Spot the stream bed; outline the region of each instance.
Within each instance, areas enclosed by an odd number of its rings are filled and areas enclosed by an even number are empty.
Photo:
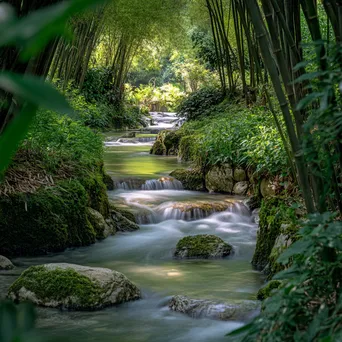
[[[237,303],[244,300],[254,300],[257,291],[263,283],[263,276],[253,269],[250,263],[255,247],[257,227],[247,209],[243,206],[241,198],[216,194],[201,193],[182,190],[178,183],[158,188],[158,178],[167,176],[173,169],[183,166],[178,162],[176,157],[152,156],[149,151],[153,138],[145,141],[108,142],[105,160],[106,170],[120,184],[127,183],[116,190],[109,192],[109,197],[117,202],[134,208],[144,214],[140,230],[132,233],[119,234],[88,247],[71,249],[61,253],[31,258],[19,258],[12,260],[18,267],[13,271],[0,276],[0,292],[3,297],[9,286],[23,270],[30,266],[45,263],[63,262],[114,269],[123,273],[142,289],[143,299],[103,310],[91,312],[72,312],[39,308],[38,328],[40,333],[46,336],[45,342],[55,337],[59,340],[76,342],[105,341],[133,342],[198,341],[226,341],[225,334],[241,325],[245,322],[228,321],[224,322],[207,319],[195,319],[169,310],[167,304],[172,295],[185,295],[191,298]],[[172,255],[178,240],[186,235],[215,234],[234,246],[235,254],[222,260],[175,260]],[[218,213],[205,213],[198,211],[188,217],[174,207],[181,205],[199,203],[216,203],[230,203],[228,210]]]

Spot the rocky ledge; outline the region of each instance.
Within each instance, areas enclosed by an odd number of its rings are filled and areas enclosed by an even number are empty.
[[[188,236],[181,239],[177,244],[174,256],[181,259],[188,258],[201,258],[205,259],[214,258],[222,258],[227,256],[231,254],[233,250],[232,246],[225,242],[220,238],[214,235],[209,235],[205,234],[203,235]]]
[[[237,303],[221,303],[210,300],[194,299],[179,295],[175,295],[169,302],[169,308],[174,311],[186,314],[193,318],[208,318],[227,321],[228,320],[246,321],[252,318],[258,314],[260,310],[260,304],[256,301],[244,301]]]
[[[138,300],[141,296],[140,290],[125,276],[121,273],[109,269],[101,268],[96,268],[64,263],[48,264],[37,266],[33,266],[26,270],[22,274],[12,285],[9,290],[8,297],[16,302],[29,301],[39,306],[72,310],[95,310],[133,300]]]

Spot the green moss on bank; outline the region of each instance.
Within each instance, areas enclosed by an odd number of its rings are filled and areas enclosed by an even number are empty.
[[[91,308],[97,304],[103,291],[99,285],[92,281],[87,277],[78,273],[72,269],[61,269],[49,270],[43,266],[33,266],[26,270],[22,274],[13,284],[9,289],[9,293],[18,293],[22,287],[23,288],[34,293],[37,297],[45,302],[54,301],[62,301],[70,297],[77,298],[78,305],[83,308]]]
[[[49,252],[61,251],[70,246],[84,246],[95,242],[96,233],[88,220],[86,209],[88,205],[89,197],[87,192],[83,185],[77,180],[60,181],[57,186],[41,189],[32,194],[16,193],[9,196],[0,198],[0,248],[0,254],[11,255],[30,255],[43,254]]]
[[[260,289],[259,290],[257,294],[257,299],[259,300],[263,300],[271,296],[274,291],[280,287],[282,283],[280,281],[274,280],[272,280],[265,285],[265,286]]]
[[[263,199],[259,215],[260,218],[259,227],[255,252],[251,263],[259,270],[263,270],[270,261],[270,256],[276,240],[280,233],[281,225],[284,224],[291,223],[294,216],[294,210],[290,208],[283,198],[273,197],[274,198]]]

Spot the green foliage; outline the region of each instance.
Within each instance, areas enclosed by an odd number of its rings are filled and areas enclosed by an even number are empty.
[[[0,40],[0,47],[11,46],[16,46],[22,51],[20,56],[22,60],[27,60],[36,55],[54,38],[58,35],[65,33],[66,23],[69,17],[81,10],[85,9],[96,2],[96,0],[88,0],[84,1],[78,0],[73,2],[63,3],[59,3],[33,12],[22,18],[17,18],[14,13],[11,7],[6,4],[1,5],[3,15],[0,22],[0,29],[3,33]],[[0,163],[0,175],[6,169],[9,164],[11,158],[18,147],[35,115],[38,105],[45,105],[49,108],[61,110],[69,110],[65,102],[56,91],[47,85],[37,77],[29,76],[24,78],[19,75],[11,74],[3,71],[0,75],[0,88],[8,92],[17,97],[21,101],[27,101],[27,104],[22,107],[20,112],[16,113],[15,117],[7,126],[0,138],[0,149],[2,157]]]
[[[31,127],[26,140],[23,145],[24,149],[39,151],[43,154],[41,161],[47,170],[54,173],[62,166],[70,165],[73,174],[82,174],[87,170],[92,171],[95,167],[99,167],[102,163],[104,150],[103,147],[102,137],[80,123],[64,116],[60,116],[54,112],[42,110],[39,111],[35,120]]]
[[[241,166],[245,168],[250,168],[260,175],[275,175],[288,172],[287,157],[281,139],[275,126],[271,114],[266,111],[264,107],[253,107],[248,109],[240,105],[234,105],[224,102],[217,106],[211,107],[207,113],[207,117],[185,123],[181,129],[183,133],[184,137],[181,139],[179,153],[182,159],[194,161],[201,166],[210,166],[222,163],[228,163],[234,166]]]
[[[257,299],[260,300],[265,300],[265,299],[270,297],[274,292],[274,290],[278,289],[281,285],[281,282],[277,280],[272,280],[269,282],[263,287],[258,291],[257,295]]]
[[[182,102],[178,109],[178,114],[180,117],[184,117],[188,120],[195,120],[208,115],[208,111],[212,109],[212,107],[222,102],[224,98],[221,90],[214,88],[203,88],[198,91],[191,94]]]
[[[264,301],[264,309],[261,315],[250,324],[232,333],[231,338],[247,342],[261,340],[266,342],[297,341],[339,341],[342,337],[342,296],[340,284],[342,272],[342,253],[341,235],[342,225],[341,221],[336,221],[336,216],[330,213],[312,215],[304,222],[300,231],[300,239],[292,245],[279,257],[278,262],[287,268],[276,275],[274,279],[281,280],[283,284],[274,295]]]
[[[36,314],[32,305],[27,303],[23,304],[16,305],[9,301],[5,301],[0,303],[0,342],[23,342],[34,341],[33,337],[31,333],[34,327],[36,319]]]

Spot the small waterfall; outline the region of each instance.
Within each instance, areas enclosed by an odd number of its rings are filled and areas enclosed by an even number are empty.
[[[148,180],[131,179],[116,181],[115,186],[116,189],[129,190],[143,190],[147,191],[156,190],[184,190],[183,186],[181,182],[173,178],[169,177],[162,177],[164,178]]]
[[[146,181],[142,186],[142,190],[184,190],[183,186],[181,182],[173,178],[161,178],[157,180],[155,179]]]

